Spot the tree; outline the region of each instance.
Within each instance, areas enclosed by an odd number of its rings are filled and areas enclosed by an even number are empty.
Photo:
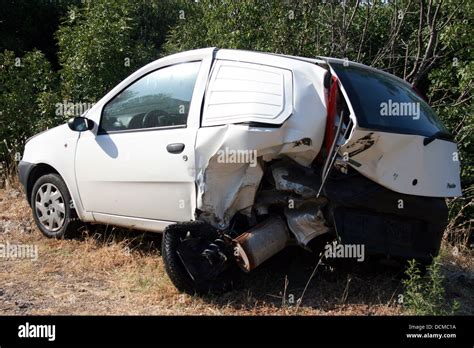
[[[54,69],[58,69],[57,54],[57,47],[54,39],[54,35],[59,25],[59,19],[67,12],[67,4],[80,4],[81,0],[54,1],[50,0],[35,1],[23,0],[0,0],[0,52],[7,50],[14,51],[17,56],[22,56],[31,51],[36,50],[40,50],[51,63]]]
[[[170,11],[173,1],[165,1],[155,2],[122,0],[112,1],[98,0],[85,3],[83,7],[71,6],[57,33],[59,48],[59,59],[61,66],[61,92],[64,99],[69,101],[88,102],[95,102],[119,82],[139,67],[159,57],[159,48],[164,40],[167,28],[178,16]]]

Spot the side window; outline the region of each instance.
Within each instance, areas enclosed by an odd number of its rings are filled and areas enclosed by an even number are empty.
[[[200,65],[200,62],[190,62],[167,67],[151,72],[133,83],[108,102],[103,109],[100,127],[100,132],[108,132],[137,129],[172,126],[186,125],[188,113],[193,91]]]

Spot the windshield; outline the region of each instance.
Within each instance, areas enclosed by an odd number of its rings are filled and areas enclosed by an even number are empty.
[[[413,134],[427,136],[437,135],[441,137],[450,138],[448,131],[428,104],[407,85],[398,79],[374,70],[352,65],[346,66],[338,63],[331,64],[343,86],[353,107],[357,121],[360,127],[396,133]]]

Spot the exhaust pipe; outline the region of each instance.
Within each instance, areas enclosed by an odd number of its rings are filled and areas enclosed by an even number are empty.
[[[285,248],[289,240],[289,233],[285,222],[279,216],[275,216],[269,218],[248,231],[242,234],[233,240],[234,255],[240,268],[244,271],[249,272],[280,251]]]

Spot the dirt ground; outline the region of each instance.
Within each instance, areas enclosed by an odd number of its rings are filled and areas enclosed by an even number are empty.
[[[160,235],[156,234],[122,230],[108,226],[100,227],[93,232],[84,228],[74,239],[56,240],[44,238],[34,224],[29,207],[21,192],[14,189],[0,190],[0,244],[11,244],[33,245],[38,247],[38,257],[36,261],[28,259],[0,259],[0,314],[9,315],[87,314],[96,315],[108,314],[153,315],[396,315],[405,313],[397,302],[398,296],[402,291],[401,278],[402,268],[371,262],[343,262],[320,265],[304,293],[305,288],[317,262],[317,256],[298,248],[288,248],[262,265],[252,273],[242,277],[239,288],[219,296],[205,297],[192,296],[180,293],[176,290],[165,273],[160,255]],[[474,314],[474,267],[472,258],[445,247],[443,251],[443,272],[446,278],[446,294],[449,301],[456,299],[461,305],[458,314]],[[304,292],[303,299],[297,302]]]

